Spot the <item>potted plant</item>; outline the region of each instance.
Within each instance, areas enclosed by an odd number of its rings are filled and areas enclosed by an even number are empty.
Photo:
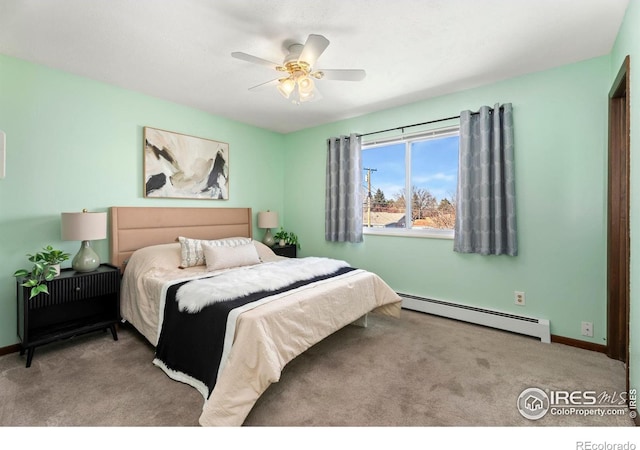
[[[69,259],[70,254],[56,249],[50,246],[44,247],[42,251],[35,254],[27,254],[28,260],[33,263],[32,269],[19,269],[14,273],[14,277],[23,278],[22,287],[31,287],[30,295],[30,299],[41,293],[49,294],[46,282],[54,279],[60,272],[60,263]]]
[[[28,255],[37,258],[41,258],[43,262],[50,266],[54,267],[56,271],[56,277],[60,272],[60,264],[65,261],[69,259],[70,254],[53,248],[53,247],[49,245],[43,249],[43,251],[34,255]]]
[[[288,245],[295,245],[298,249],[300,246],[297,235],[294,233],[285,231],[282,226],[279,231],[274,235],[274,240],[278,242],[281,247]]]

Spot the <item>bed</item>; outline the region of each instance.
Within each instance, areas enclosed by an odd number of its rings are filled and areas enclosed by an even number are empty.
[[[350,323],[365,325],[367,314],[373,312],[397,317],[400,313],[401,298],[376,274],[350,266],[342,261],[314,257],[291,259],[278,256],[269,248],[252,238],[252,213],[250,208],[110,207],[110,262],[122,270],[121,318],[135,327],[157,349],[154,363],[174,379],[191,385],[203,394],[204,402],[199,422],[203,426],[241,426],[260,395],[273,383],[277,382],[286,364],[310,347]],[[223,319],[211,316],[213,309],[228,308]],[[207,257],[204,264],[190,253],[195,247],[201,250],[198,258]],[[201,366],[207,366],[207,376],[199,376]],[[263,286],[265,272],[269,281],[269,289]],[[222,340],[214,345],[212,335]]]

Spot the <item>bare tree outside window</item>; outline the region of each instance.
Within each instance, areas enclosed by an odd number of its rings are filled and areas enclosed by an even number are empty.
[[[434,135],[409,141],[393,141],[386,144],[369,147],[363,145],[363,161],[365,168],[365,183],[363,190],[364,226],[371,228],[405,228],[429,230],[453,230],[455,223],[455,193],[457,180],[458,135],[457,129],[442,136]],[[407,196],[407,185],[411,186]]]

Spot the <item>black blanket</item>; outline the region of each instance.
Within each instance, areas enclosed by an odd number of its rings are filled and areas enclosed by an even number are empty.
[[[207,389],[206,398],[208,398],[215,385],[223,351],[228,314],[234,309],[270,296],[275,295],[322,280],[338,276],[354,270],[350,267],[343,267],[335,272],[303,281],[297,282],[278,290],[257,292],[246,296],[231,300],[214,303],[205,307],[199,313],[180,312],[176,298],[176,293],[181,286],[191,281],[182,282],[171,286],[167,289],[163,322],[156,350],[156,358],[169,370],[182,373],[204,384]]]

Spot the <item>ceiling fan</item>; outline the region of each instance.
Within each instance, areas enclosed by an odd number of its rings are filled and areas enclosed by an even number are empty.
[[[277,78],[248,89],[252,90],[275,85],[282,95],[296,104],[319,99],[320,94],[315,86],[314,80],[323,80],[360,81],[366,77],[365,71],[360,69],[314,69],[316,61],[329,45],[329,40],[322,35],[310,34],[304,45],[296,43],[288,47],[289,53],[281,64],[276,63],[242,52],[232,52],[232,57],[249,62],[267,66],[283,74]]]

